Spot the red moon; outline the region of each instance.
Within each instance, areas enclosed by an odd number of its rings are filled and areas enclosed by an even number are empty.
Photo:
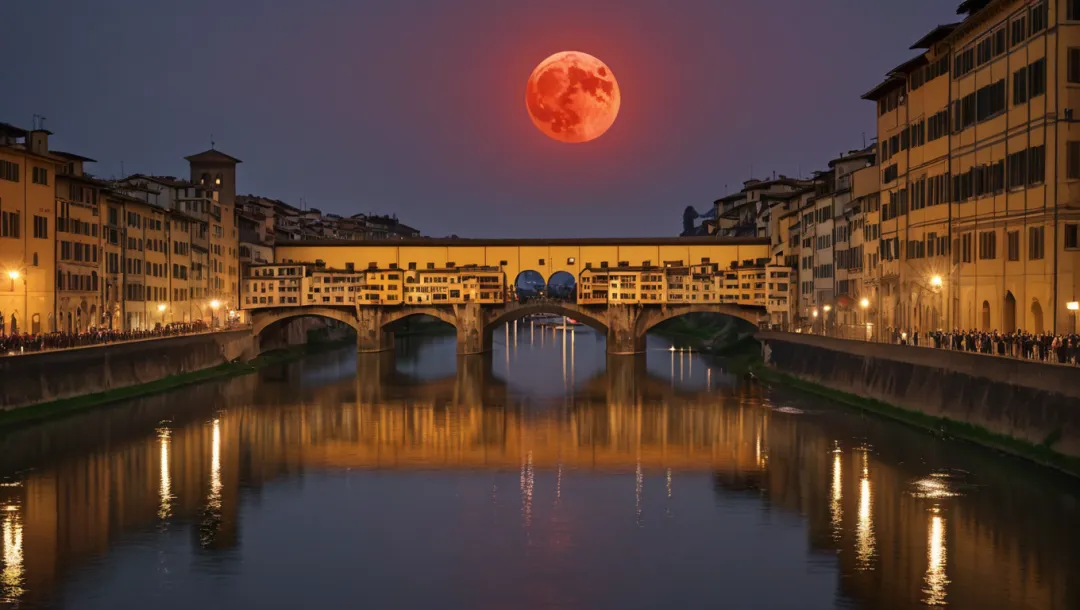
[[[540,63],[531,74],[526,87],[526,107],[535,126],[546,135],[561,142],[574,143],[588,142],[604,134],[612,125],[620,109],[621,96],[618,84],[611,70],[599,59],[582,52],[564,51],[550,56]]]

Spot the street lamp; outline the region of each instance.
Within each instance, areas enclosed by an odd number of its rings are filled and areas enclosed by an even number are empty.
[[[943,278],[939,275],[933,275],[930,280],[931,285],[935,288],[940,288],[943,284]]]
[[[164,322],[165,312],[167,308],[166,303],[161,303],[156,307],[161,315],[161,323],[164,327]]]
[[[216,298],[210,302],[210,306],[212,310],[212,314],[211,327],[214,327],[216,324],[216,311],[220,308],[221,304]]]
[[[1066,305],[1067,310],[1071,312],[1073,317],[1072,330],[1073,334],[1077,332],[1077,319],[1078,311],[1080,311],[1080,302],[1073,301],[1071,302],[1067,302]]]
[[[20,317],[24,322],[29,320],[30,318],[28,311],[28,292],[26,286],[26,277],[25,279],[18,270],[11,269],[7,274],[11,282],[10,292],[15,293],[15,282],[21,277],[23,277],[24,287],[24,305],[22,313]],[[18,330],[13,324],[12,331],[13,333]]]
[[[865,340],[870,340],[869,325],[869,321],[867,317],[867,310],[870,304],[869,299],[864,297],[859,302],[860,307],[863,311],[864,319],[864,330]]]

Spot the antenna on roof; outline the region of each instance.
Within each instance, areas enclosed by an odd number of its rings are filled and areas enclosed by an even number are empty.
[[[213,134],[211,132],[210,136],[211,144],[211,150],[214,150],[215,148],[215,143]]]
[[[862,132],[863,144],[863,148],[864,150],[867,146],[866,137],[866,132]]]

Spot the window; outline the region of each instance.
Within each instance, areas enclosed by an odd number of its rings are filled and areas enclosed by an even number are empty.
[[[883,175],[883,182],[891,182],[896,180],[898,176],[898,169],[897,165],[893,165],[885,168]]]
[[[1047,26],[1048,10],[1045,2],[1041,2],[1030,8],[1030,14],[1031,34],[1033,35],[1044,30]]]
[[[1019,252],[1020,248],[1020,231],[1011,231],[1006,233],[1007,239],[1007,257],[1008,261],[1015,262],[1020,260],[1020,256]]]
[[[961,262],[968,263],[972,262],[972,233],[964,233],[961,237]]]
[[[1064,227],[1064,243],[1066,249],[1075,249],[1080,248],[1080,225],[1073,223],[1067,223]]]
[[[1028,149],[1029,156],[1028,163],[1028,185],[1038,184],[1044,182],[1045,178],[1045,146],[1042,145]]]
[[[1067,162],[1067,179],[1080,179],[1080,141],[1069,141],[1067,145],[1066,164]]]
[[[1006,106],[1006,88],[1004,79],[982,88],[977,91],[976,98],[976,121],[983,121],[1005,110]]]
[[[15,182],[20,182],[20,168],[19,164],[3,160],[0,160],[0,179]]]
[[[1029,260],[1043,260],[1045,251],[1045,232],[1044,227],[1030,227],[1028,244],[1029,248]]]
[[[16,211],[2,211],[0,214],[0,237],[20,238],[21,217],[20,213]]]
[[[996,258],[996,233],[992,231],[987,232],[981,232],[979,235],[979,260],[992,260]]]
[[[967,50],[957,54],[955,59],[954,70],[955,77],[958,78],[972,71],[975,66],[975,48],[969,48]]]
[[[1026,18],[1022,16],[1011,23],[1011,44],[1014,46],[1023,42],[1028,37]]]
[[[48,185],[48,171],[46,168],[34,167],[32,169],[32,182],[35,184]]]
[[[1008,156],[1008,188],[1015,188],[1042,183],[1045,179],[1045,146],[1042,145],[1013,153]]]
[[[1043,58],[1034,62],[1028,66],[1029,78],[1030,78],[1029,87],[1029,99],[1045,94],[1046,90],[1047,75],[1046,70],[1046,60]]]
[[[1067,13],[1067,20],[1080,20],[1080,0],[1068,0]]]
[[[927,140],[932,141],[936,140],[948,134],[949,130],[948,109],[939,112],[928,119],[927,134]]]
[[[1013,77],[1013,104],[1016,105],[1026,103],[1028,99],[1027,86],[1028,79],[1027,72],[1027,66],[1014,72]]]
[[[47,217],[39,216],[34,215],[33,220],[34,224],[33,228],[34,238],[43,239],[48,239],[48,221]]]
[[[1067,67],[1067,81],[1070,83],[1080,83],[1080,48],[1068,48]]]

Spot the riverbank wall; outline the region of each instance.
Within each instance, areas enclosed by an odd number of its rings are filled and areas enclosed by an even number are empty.
[[[247,361],[259,355],[258,346],[249,329],[151,339],[104,345],[0,357],[0,412],[159,381],[169,377],[188,374],[235,361]]]
[[[761,344],[766,376],[770,373],[798,382],[842,394],[853,404],[902,420],[973,441],[1080,474],[1080,369],[996,356],[786,333],[762,332],[756,335]]]

